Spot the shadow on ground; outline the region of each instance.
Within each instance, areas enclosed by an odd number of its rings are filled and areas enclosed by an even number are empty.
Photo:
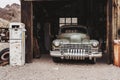
[[[75,64],[77,65],[82,64],[90,64],[92,63],[88,60],[61,60],[63,61],[59,63],[64,64]],[[107,54],[103,54],[102,58],[98,58],[96,61],[96,64],[109,64],[107,62],[108,58]],[[48,61],[55,63],[52,61],[52,57],[48,54],[42,54],[40,60],[44,62],[50,62]]]

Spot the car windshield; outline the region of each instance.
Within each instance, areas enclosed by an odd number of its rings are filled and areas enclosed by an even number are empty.
[[[59,33],[85,33],[86,35],[87,31],[86,28],[80,27],[64,27],[66,28],[61,28],[61,32]]]

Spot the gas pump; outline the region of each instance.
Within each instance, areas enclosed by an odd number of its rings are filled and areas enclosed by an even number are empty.
[[[10,44],[10,65],[14,66],[19,65],[20,65],[20,66],[25,64],[25,30],[26,32],[25,25],[23,23],[13,22],[15,23],[10,23],[9,30],[10,36],[9,34]]]

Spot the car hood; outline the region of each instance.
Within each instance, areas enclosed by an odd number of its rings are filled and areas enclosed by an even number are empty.
[[[66,39],[70,41],[71,42],[76,42],[74,43],[81,42],[84,40],[89,40],[89,36],[87,34],[79,33],[63,33],[59,35],[58,38],[61,39]]]

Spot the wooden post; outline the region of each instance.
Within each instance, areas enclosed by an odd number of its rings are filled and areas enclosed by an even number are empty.
[[[112,26],[113,28],[112,23],[112,0],[107,0],[107,41],[106,39],[107,43],[106,41],[106,46],[108,57],[108,62],[109,64],[113,63],[113,36],[112,32],[113,34]]]
[[[118,11],[117,12],[118,16],[116,17],[118,18],[117,23],[118,23],[117,26],[117,32],[116,30],[117,34],[117,39],[120,39],[120,35],[118,35],[118,30],[120,30],[120,0],[118,0],[118,2],[117,6],[118,4],[117,9]]]
[[[26,42],[26,49],[25,47],[26,51],[26,62],[31,63],[33,58],[33,29],[32,16],[33,16],[32,9],[32,2],[31,1],[27,1],[21,0],[21,22],[25,24],[26,32],[26,37],[27,35]]]
[[[118,35],[118,30],[120,30],[120,0],[113,0],[112,12],[113,16],[112,14],[112,19],[113,33],[113,37],[114,41],[115,39],[119,40],[120,39],[120,35]],[[120,52],[119,50],[120,48],[120,43],[115,44],[114,42],[114,63],[116,66],[120,66],[120,54],[119,56]]]

